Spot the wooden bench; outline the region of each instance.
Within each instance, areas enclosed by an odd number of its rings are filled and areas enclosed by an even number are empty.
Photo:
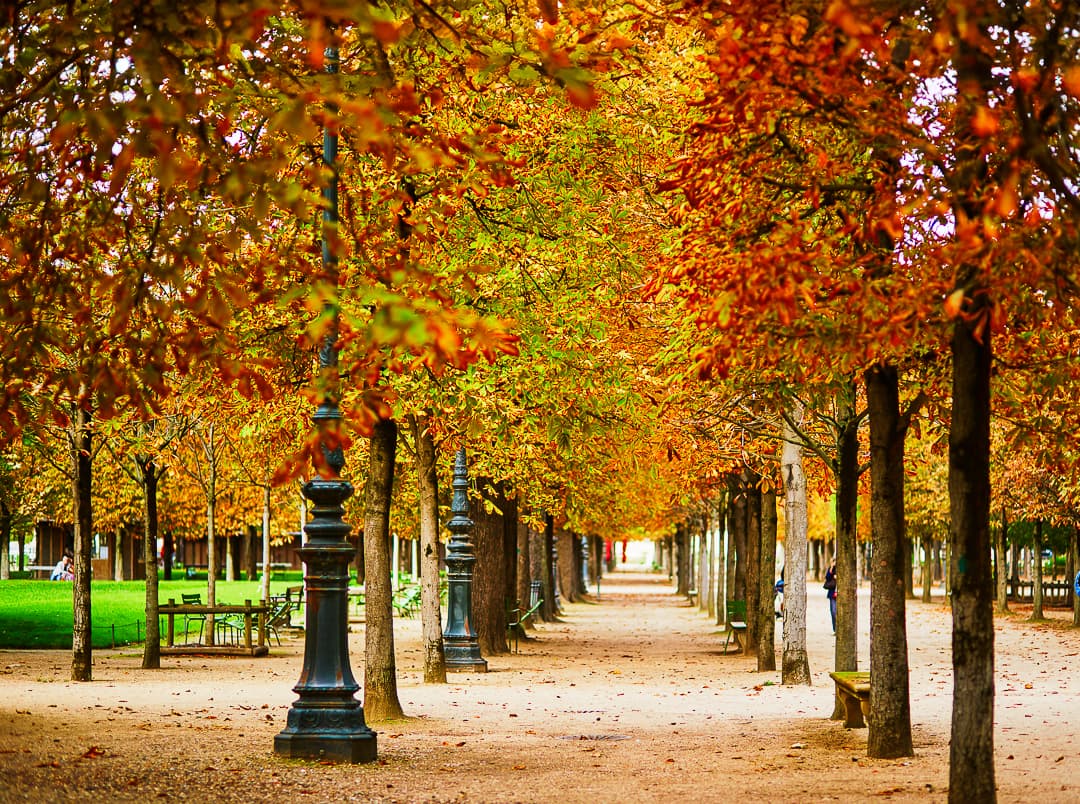
[[[178,605],[170,598],[167,604],[159,606],[159,615],[166,618],[166,645],[160,648],[161,655],[238,655],[261,656],[268,654],[266,618],[268,607],[247,600],[244,605],[202,605],[186,604]],[[191,618],[200,617],[206,620],[206,633],[215,634],[214,614],[239,615],[242,619],[238,628],[237,645],[175,644],[175,618],[179,616]]]
[[[835,681],[837,698],[843,703],[845,714],[845,728],[861,728],[866,726],[864,715],[869,715],[870,703],[870,673],[863,671],[849,671],[845,672],[831,672],[830,677]]]

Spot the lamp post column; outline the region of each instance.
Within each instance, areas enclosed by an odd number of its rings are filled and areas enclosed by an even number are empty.
[[[477,635],[472,626],[472,586],[474,567],[476,559],[471,533],[474,524],[469,517],[467,461],[464,447],[456,453],[453,477],[452,515],[446,526],[452,534],[447,549],[446,561],[448,572],[448,617],[443,636],[446,671],[451,672],[487,672],[487,662],[481,656]]]
[[[366,726],[362,705],[353,695],[360,689],[351,670],[348,648],[348,566],[356,551],[347,539],[352,527],[344,521],[344,502],[353,494],[353,485],[340,477],[345,462],[341,441],[343,418],[338,405],[338,353],[337,300],[327,302],[332,323],[319,351],[319,404],[313,418],[320,436],[321,453],[315,457],[317,476],[304,485],[303,494],[312,504],[312,520],[303,525],[305,544],[299,551],[305,566],[305,648],[301,676],[293,690],[300,696],[289,709],[286,728],[274,738],[274,752],[285,757],[322,759],[355,763],[375,761],[377,750],[376,734]],[[336,121],[331,108],[323,141],[323,160],[334,176],[324,189],[322,268],[325,281],[337,284],[337,259],[328,239],[338,223],[336,158],[337,152]],[[339,66],[336,46],[326,48],[326,71],[335,74]]]

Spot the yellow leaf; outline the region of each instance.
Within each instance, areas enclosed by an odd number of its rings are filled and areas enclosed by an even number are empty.
[[[1017,190],[1018,178],[1016,174],[1012,172],[998,192],[994,202],[994,210],[999,217],[1004,218],[1009,218],[1017,211],[1018,205],[1018,195]]]
[[[965,295],[964,289],[957,289],[947,297],[944,306],[947,319],[955,319],[960,315]]]
[[[971,126],[973,133],[977,136],[985,138],[989,138],[998,132],[999,126],[997,118],[993,112],[988,108],[984,106],[979,106],[975,113]]]
[[[1065,71],[1062,80],[1062,85],[1065,91],[1074,97],[1080,98],[1080,65],[1074,65]]]

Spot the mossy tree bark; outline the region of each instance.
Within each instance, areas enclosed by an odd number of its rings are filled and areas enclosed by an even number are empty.
[[[5,499],[0,499],[0,580],[10,580],[10,541],[12,529],[12,512]]]
[[[158,607],[159,603],[157,561],[158,514],[157,509],[157,492],[159,480],[164,473],[151,457],[138,457],[137,462],[139,475],[142,480],[144,511],[143,556],[145,571],[145,616],[146,634],[141,667],[145,669],[160,669],[160,640]]]
[[[746,551],[747,555],[746,584],[747,623],[746,636],[749,645],[757,645],[759,630],[759,620],[757,613],[761,607],[760,586],[762,582],[761,563],[761,491],[759,485],[759,476],[755,473],[743,473],[743,487],[746,500]]]
[[[1043,546],[1043,520],[1040,518],[1035,521],[1034,526],[1033,591],[1033,606],[1031,620],[1036,621],[1045,619],[1044,613],[1043,564],[1042,556]]]
[[[870,424],[871,520],[873,553],[871,576],[870,668],[871,682],[868,746],[868,756],[878,758],[891,758],[912,755],[906,633],[904,562],[904,444],[908,424],[899,409],[899,379],[895,366],[879,365],[867,371],[865,377]]]
[[[757,668],[759,672],[776,670],[775,647],[774,577],[776,577],[775,560],[777,541],[777,529],[776,488],[771,483],[761,494],[760,565],[757,653]]]
[[[92,681],[92,631],[91,608],[92,552],[92,418],[89,410],[77,404],[68,431],[75,526],[73,576],[73,645],[71,679],[75,681]]]
[[[532,535],[519,502],[519,517],[517,518],[515,559],[516,563],[516,597],[527,610],[530,601],[531,583],[533,578],[531,568],[531,549]],[[532,626],[532,615],[522,625]]]
[[[503,515],[504,498],[500,489],[491,487],[488,481],[478,478],[477,485],[481,492],[481,500],[470,506],[470,515],[474,523],[473,533],[476,561],[474,568],[472,587],[473,623],[481,653],[485,656],[507,653],[509,649],[506,638],[506,616],[505,612],[507,589],[505,573],[505,535]]]
[[[734,555],[734,571],[730,599],[746,601],[746,585],[747,530],[746,519],[747,501],[743,486],[738,475],[732,474],[729,478],[729,528],[731,535],[731,545]]]
[[[554,558],[555,544],[554,521],[553,515],[546,513],[541,553],[542,561],[542,590],[544,601],[541,610],[543,619],[547,622],[553,622],[557,620],[558,611],[555,598],[556,580],[556,566]]]
[[[807,501],[805,477],[802,464],[802,451],[795,428],[801,423],[803,414],[802,407],[796,404],[785,418],[781,459],[781,469],[784,486],[785,514],[785,608],[781,678],[784,685],[812,684],[806,645],[806,621]]]
[[[994,303],[981,268],[978,253],[956,267],[955,290],[961,292],[963,313],[953,324],[951,347],[953,368],[952,409],[949,444],[950,552],[950,583],[953,617],[952,650],[954,677],[950,748],[949,802],[973,801],[996,802],[993,741],[994,705],[994,637],[989,525],[992,327],[986,325]],[[953,211],[955,219],[978,220],[983,213],[988,166],[984,138],[978,131],[977,120],[987,107],[996,86],[992,57],[983,45],[991,40],[990,28],[998,13],[997,4],[986,0],[968,4],[968,14],[950,17],[951,32],[957,44],[955,60],[957,104],[953,171],[949,179],[954,192]]]
[[[370,440],[368,477],[365,489],[364,536],[365,562],[365,620],[364,714],[367,721],[384,721],[404,718],[404,713],[398,697],[394,646],[389,523],[396,454],[397,426],[392,419],[382,419],[375,425]]]
[[[857,510],[858,506],[859,460],[859,444],[858,433],[863,417],[857,413],[855,405],[856,391],[854,382],[848,382],[840,390],[837,417],[835,472],[836,486],[836,516],[835,543],[837,611],[834,653],[834,669],[841,672],[858,670],[857,634],[858,628]],[[832,718],[841,720],[844,716],[844,704],[837,698]],[[832,556],[825,554],[822,562],[827,566]]]
[[[410,416],[410,424],[416,451],[418,480],[420,552],[421,618],[424,658],[424,683],[447,683],[441,619],[441,602],[439,590],[439,523],[437,467],[437,450],[427,417]]]
[[[1073,566],[1073,576],[1068,581],[1080,586],[1075,579],[1080,571],[1080,526],[1074,528],[1072,544]],[[1080,595],[1074,587],[1073,596],[1073,625],[1080,628]]]

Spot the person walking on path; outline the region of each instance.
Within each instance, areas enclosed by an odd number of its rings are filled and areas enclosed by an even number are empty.
[[[827,569],[823,586],[827,591],[827,596],[829,603],[829,608],[833,633],[835,634],[836,630],[836,615],[837,603],[836,580],[836,566],[834,560],[828,569]]]

